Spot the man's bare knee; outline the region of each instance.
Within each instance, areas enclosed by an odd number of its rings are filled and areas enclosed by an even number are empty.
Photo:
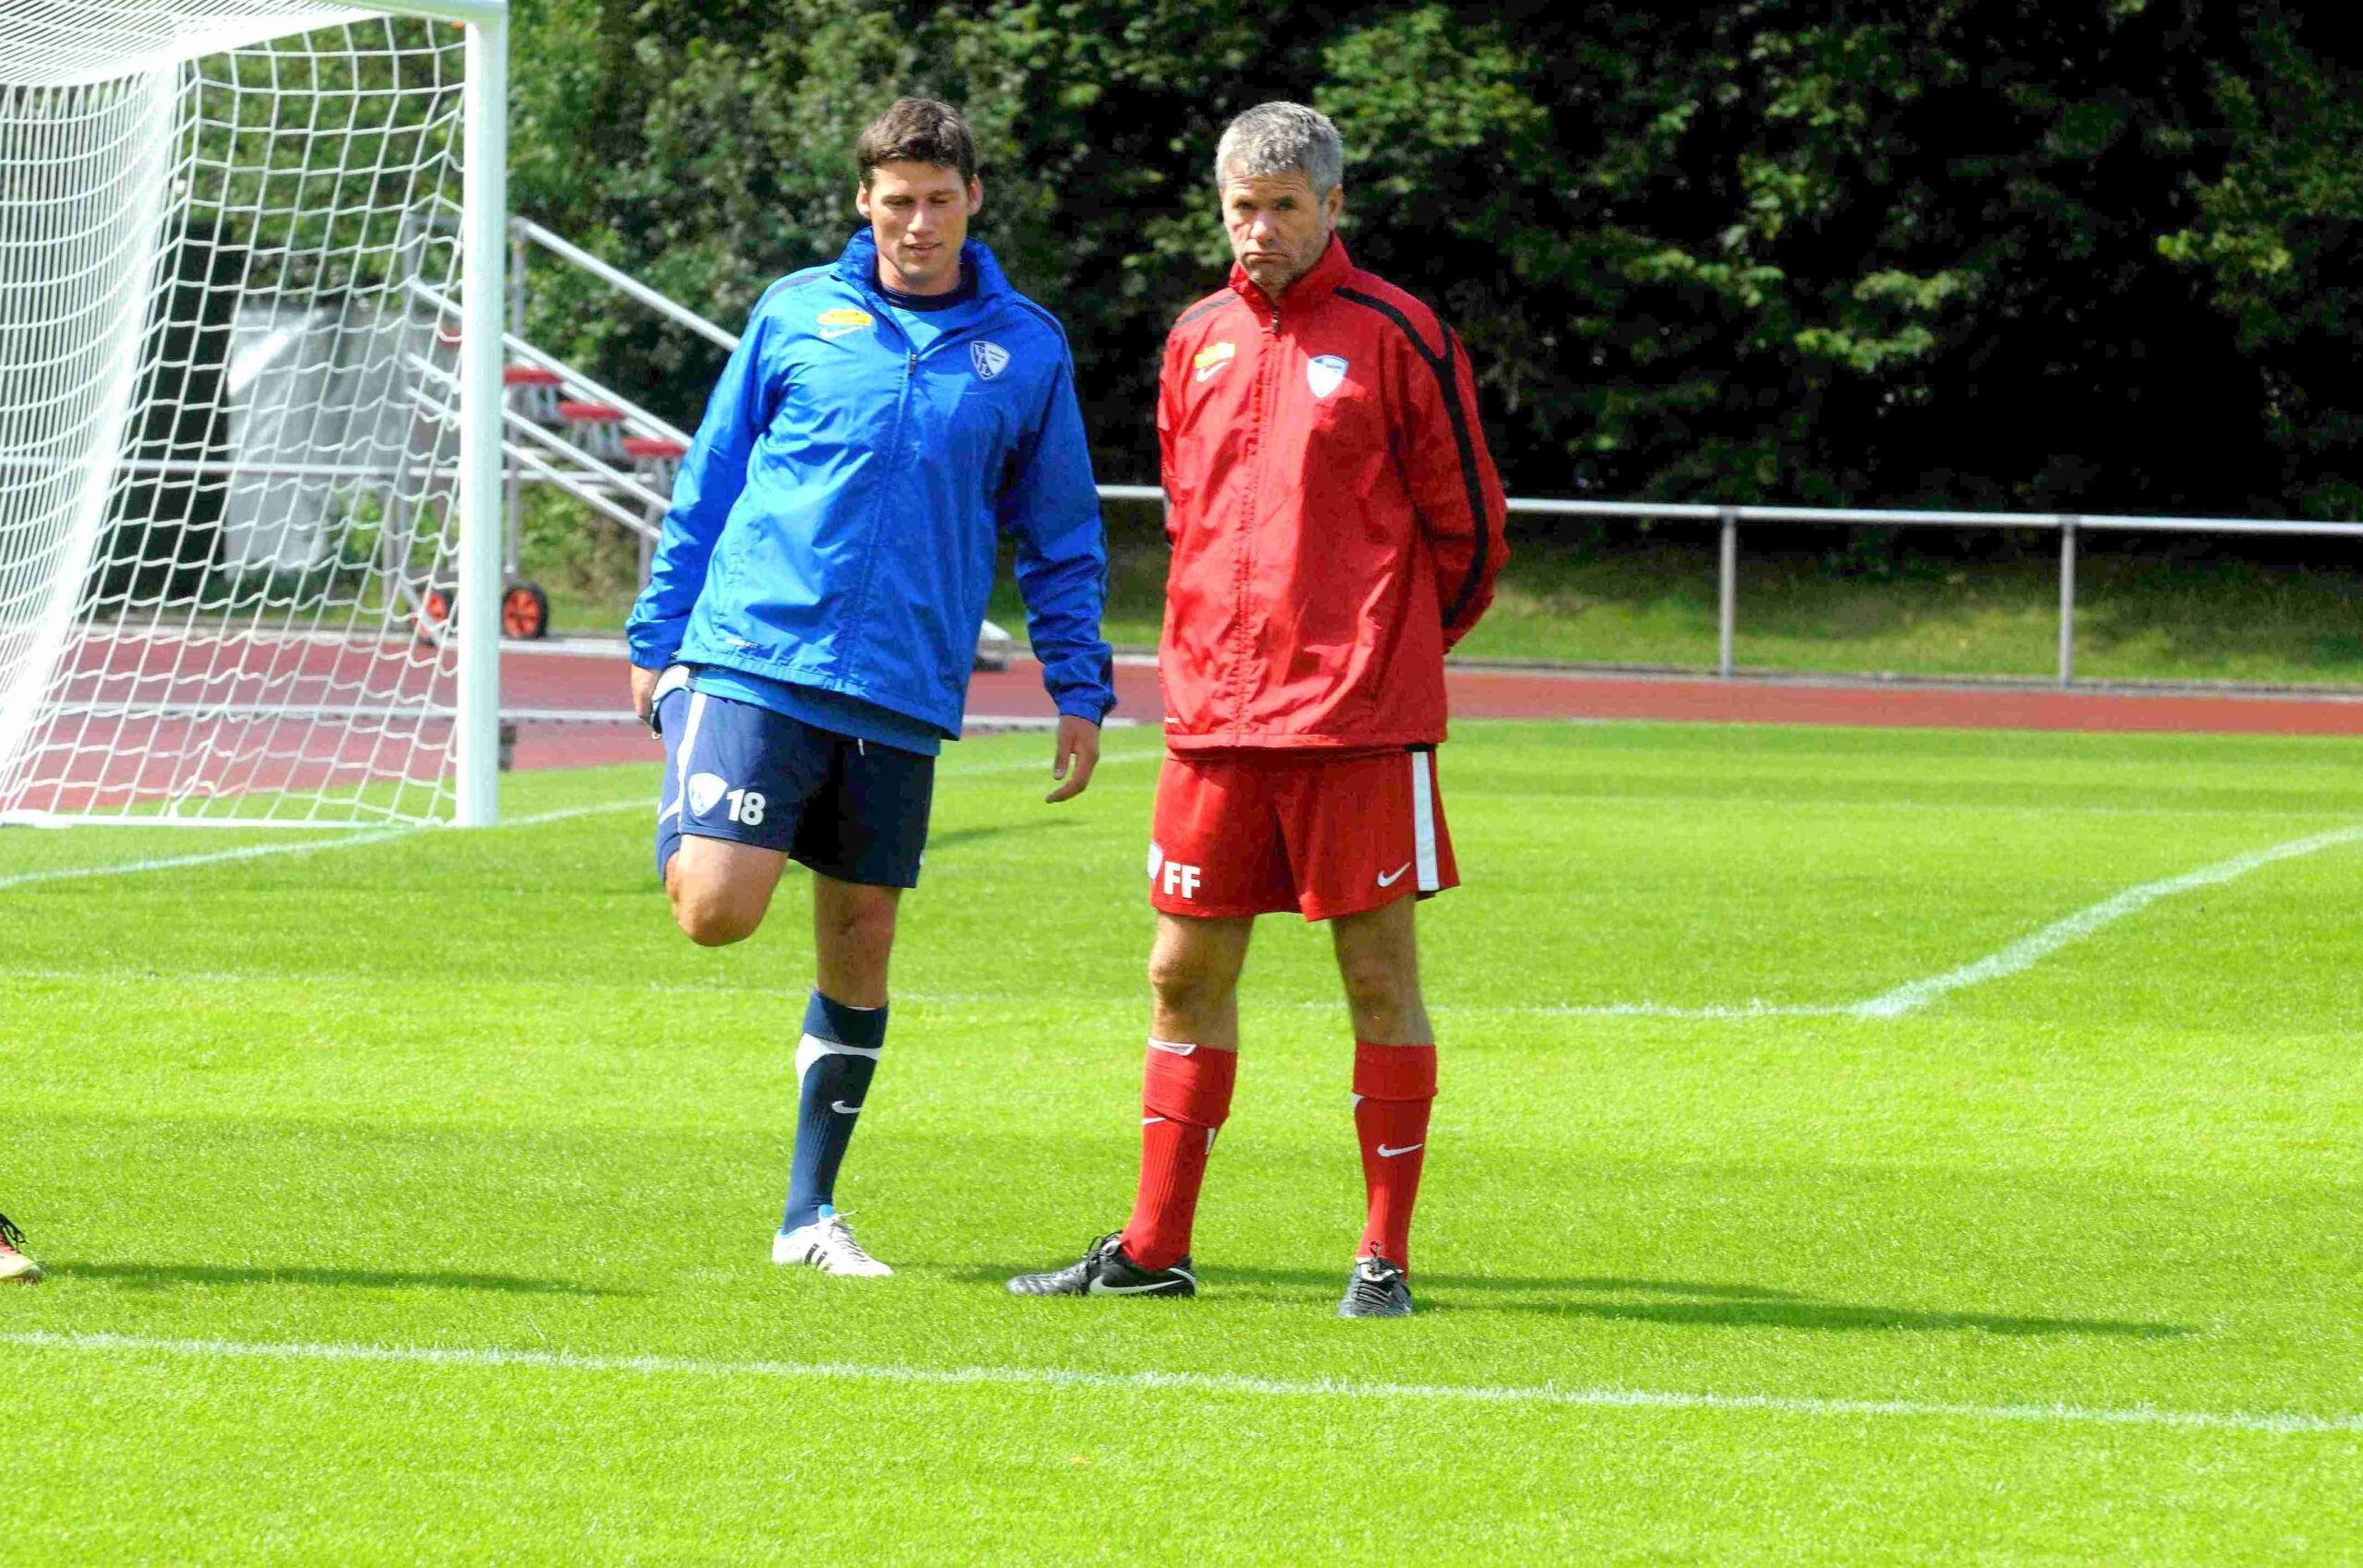
[[[1402,1013],[1418,1006],[1417,977],[1378,954],[1339,955],[1340,976],[1349,1004],[1358,1014]]]
[[[886,1004],[889,964],[894,941],[900,889],[846,882],[822,875],[815,878],[814,902],[816,982],[822,994],[852,1007],[879,1007]]]
[[[692,940],[703,946],[720,947],[746,940],[762,924],[785,860],[784,855],[734,843],[693,837],[685,839],[666,867],[666,884],[677,923]]]
[[[729,945],[751,936],[763,920],[768,903],[768,889],[756,897],[755,891],[726,877],[699,873],[685,867],[678,854],[667,869],[666,884],[677,925],[697,944],[712,948]]]
[[[868,952],[890,948],[896,929],[897,902],[891,896],[863,897],[858,896],[838,900],[820,916],[823,922],[822,940]]]
[[[1393,1044],[1422,1041],[1431,1032],[1421,991],[1412,906],[1408,899],[1377,911],[1341,918],[1335,927],[1336,958],[1344,993],[1360,1037]]]
[[[1147,975],[1156,999],[1151,1026],[1158,1038],[1212,1045],[1220,1049],[1235,1049],[1237,1035],[1235,998],[1253,926],[1252,918],[1194,920],[1160,914],[1158,937],[1151,952]]]
[[[1223,966],[1208,961],[1210,956],[1170,946],[1161,946],[1152,952],[1147,976],[1158,1003],[1172,1011],[1193,1012],[1207,1004],[1220,1003],[1235,981]]]
[[[697,944],[708,947],[728,946],[752,935],[762,920],[764,909],[742,898],[733,899],[726,892],[676,880],[668,883],[676,923]]]

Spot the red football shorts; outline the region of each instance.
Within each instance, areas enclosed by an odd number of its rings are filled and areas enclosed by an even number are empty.
[[[1433,748],[1347,755],[1288,752],[1167,755],[1159,779],[1148,859],[1151,904],[1161,912],[1185,916],[1230,917],[1295,910],[1313,922],[1377,908],[1410,892],[1424,896],[1458,884],[1457,869],[1436,784]]]

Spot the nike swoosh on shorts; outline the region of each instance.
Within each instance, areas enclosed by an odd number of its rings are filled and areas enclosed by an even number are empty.
[[[1407,862],[1391,873],[1382,874],[1377,877],[1377,884],[1382,888],[1389,887],[1409,870],[1412,863]]]

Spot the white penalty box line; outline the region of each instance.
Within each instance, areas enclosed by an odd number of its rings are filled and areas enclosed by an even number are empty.
[[[1516,1009],[1518,1012],[1579,1017],[1625,1017],[1697,1020],[1743,1020],[1777,1017],[1848,1017],[1886,1020],[1915,1012],[1960,989],[2021,973],[2066,947],[2161,900],[2181,893],[2228,883],[2268,866],[2363,842],[2363,823],[2310,835],[2237,856],[2183,874],[2135,886],[2054,922],[1993,953],[1949,971],[1909,982],[1871,998],[1849,1004],[1779,1004],[1756,1001],[1733,1005],[1690,1006],[1640,1002]],[[1450,1010],[1463,1011],[1505,1011],[1480,1007]]]
[[[1418,1401],[1465,1405],[1746,1414],[1848,1419],[1873,1418],[2165,1428],[2249,1434],[2346,1434],[2363,1432],[2363,1415],[2184,1410],[2146,1406],[2096,1406],[2060,1403],[2004,1404],[1698,1393],[1535,1384],[1490,1385],[1266,1378],[1242,1374],[1183,1371],[1102,1372],[1070,1369],[994,1366],[936,1368],[898,1364],[711,1359],[667,1356],[601,1356],[569,1351],[169,1338],[112,1333],[0,1332],[0,1344],[64,1352],[154,1355],[210,1359],[526,1370],[566,1373],[790,1382],[842,1382],[943,1387],[982,1386],[1241,1396],[1285,1400]]]

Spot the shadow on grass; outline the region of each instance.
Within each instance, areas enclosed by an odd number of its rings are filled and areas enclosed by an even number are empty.
[[[2183,1325],[2136,1321],[1915,1310],[1822,1301],[1787,1292],[1743,1285],[1600,1276],[1557,1278],[1422,1274],[1413,1276],[1421,1312],[1525,1311],[1572,1318],[1653,1323],[1681,1326],[1871,1332],[1974,1332],[2015,1335],[2098,1335],[2140,1338],[2177,1338],[2197,1331]],[[1226,1283],[1278,1287],[1289,1293],[1331,1299],[1343,1288],[1344,1271],[1217,1267],[1199,1271],[1202,1284],[1217,1297]],[[949,1272],[963,1281],[1000,1283],[1022,1269],[960,1268]],[[1594,1298],[1635,1295],[1696,1299],[1615,1302]]]
[[[1022,833],[1061,831],[1068,827],[1074,819],[1050,816],[1019,818],[1005,823],[952,830],[930,833],[928,842],[929,853],[933,854],[957,844]],[[1047,744],[1042,758],[1041,775],[1047,790],[1051,766]]]
[[[1534,1293],[1542,1292],[1637,1293],[1772,1302],[1797,1300],[1794,1294],[1755,1286],[1607,1276],[1565,1277],[1451,1275],[1422,1273],[1417,1276],[1421,1287],[1444,1287],[1457,1291]],[[1290,1287],[1342,1287],[1344,1270],[1327,1271],[1221,1267],[1210,1273],[1201,1270],[1202,1278]],[[948,1276],[962,1283],[1000,1282],[1014,1275],[1053,1265],[1040,1263],[1020,1266],[963,1263],[940,1264]]]
[[[55,1262],[45,1264],[52,1277],[60,1280],[104,1280],[148,1291],[185,1286],[322,1286],[345,1288],[468,1290],[513,1294],[587,1296],[638,1296],[645,1292],[556,1280],[495,1274],[302,1267],[246,1267],[107,1263]]]

